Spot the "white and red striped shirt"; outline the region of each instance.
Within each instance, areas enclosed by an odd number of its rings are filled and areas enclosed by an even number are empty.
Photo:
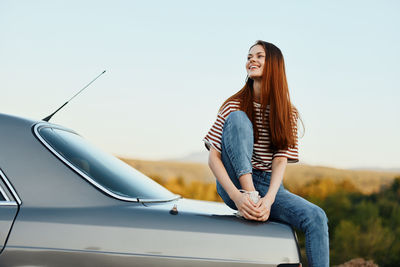
[[[261,115],[261,104],[254,102],[255,117],[257,124],[259,135],[258,141],[254,141],[252,160],[251,159],[253,168],[268,172],[272,172],[272,159],[275,157],[286,157],[289,163],[293,163],[298,162],[298,147],[297,134],[296,137],[296,143],[295,147],[282,150],[274,151],[271,147],[269,135],[268,126],[261,123],[262,118]],[[224,123],[229,114],[232,112],[240,109],[239,102],[237,101],[230,101],[224,105],[218,114],[215,122],[203,140],[208,150],[209,150],[211,146],[221,153],[221,140]],[[267,106],[266,113],[266,120],[268,124],[269,106]]]

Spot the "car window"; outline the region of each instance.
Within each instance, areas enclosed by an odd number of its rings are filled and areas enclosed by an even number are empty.
[[[126,198],[153,199],[170,199],[177,196],[160,185],[122,161],[113,156],[102,151],[90,144],[83,138],[77,134],[66,130],[50,127],[40,127],[38,130],[39,135],[43,138],[45,142],[53,148],[60,156],[71,164],[84,174],[83,177],[96,186],[103,190],[108,190],[117,195]]]

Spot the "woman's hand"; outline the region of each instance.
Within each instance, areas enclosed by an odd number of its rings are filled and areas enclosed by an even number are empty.
[[[259,220],[260,212],[260,208],[257,208],[257,204],[253,203],[250,199],[248,195],[244,193],[242,193],[238,191],[238,195],[237,193],[234,198],[232,198],[238,210],[243,216],[245,218],[249,220]]]
[[[274,201],[269,197],[266,195],[265,197],[261,198],[257,204],[257,206],[256,208],[260,210],[260,212],[257,219],[259,221],[267,221],[270,215],[271,207]]]

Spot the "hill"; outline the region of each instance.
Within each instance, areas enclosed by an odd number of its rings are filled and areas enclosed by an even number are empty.
[[[189,182],[194,181],[198,181],[206,183],[210,183],[216,181],[212,173],[206,164],[191,162],[165,161],[154,161],[133,159],[119,158],[141,172],[152,178],[156,177],[161,180],[165,182],[171,178],[182,177],[185,181]]]
[[[295,190],[302,187],[308,183],[316,180],[329,178],[339,183],[345,180],[349,180],[355,185],[357,189],[365,194],[370,194],[375,192],[379,192],[382,186],[388,186],[393,181],[394,177],[399,176],[399,172],[374,171],[366,170],[353,170],[339,169],[327,167],[301,164],[288,164],[284,180],[285,186],[291,190]],[[207,165],[202,163],[196,163],[172,161],[154,161],[120,158],[121,159],[136,169],[150,177],[158,179],[165,182],[169,179],[179,177],[188,183],[195,181],[206,183],[213,183],[215,179],[212,173]]]

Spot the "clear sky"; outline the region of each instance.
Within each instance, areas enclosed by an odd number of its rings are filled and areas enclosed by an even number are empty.
[[[259,38],[273,43],[281,49],[285,58],[287,74],[292,101],[300,111],[306,128],[304,137],[300,139],[300,156],[301,162],[343,168],[366,167],[399,168],[400,164],[400,91],[399,79],[400,75],[400,1],[136,1],[15,1],[1,0],[0,5],[0,112],[37,119],[41,119],[51,113],[103,70],[108,72],[54,117],[52,122],[72,128],[96,145],[113,154],[145,159],[162,159],[175,158],[204,150],[202,139],[212,124],[223,101],[242,87],[246,76],[244,65],[249,47]]]

